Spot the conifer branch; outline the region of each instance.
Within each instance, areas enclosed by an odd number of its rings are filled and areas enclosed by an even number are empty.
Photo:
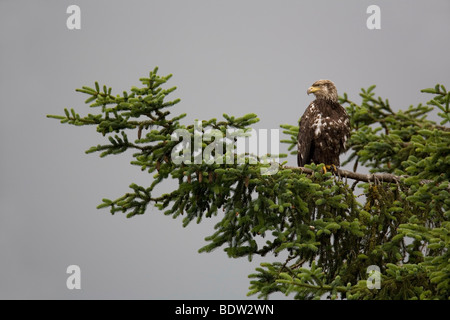
[[[315,291],[324,292],[328,292],[332,290],[336,290],[337,292],[344,293],[348,292],[347,288],[343,286],[336,286],[334,287],[330,285],[313,285],[313,284],[296,281],[282,280],[277,280],[278,282],[290,285],[295,286],[306,288]]]
[[[344,178],[348,178],[359,181],[364,182],[375,182],[379,181],[384,182],[395,183],[400,182],[401,178],[405,178],[408,176],[399,176],[392,174],[386,173],[368,174],[364,174],[350,171],[342,169],[337,169],[337,175]],[[285,169],[298,170],[308,174],[313,174],[314,170],[308,168],[302,167],[284,166],[283,168]]]

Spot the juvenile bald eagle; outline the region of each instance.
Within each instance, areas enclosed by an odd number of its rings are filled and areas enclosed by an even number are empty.
[[[313,93],[316,98],[308,107],[299,122],[298,147],[298,155],[297,159],[298,165],[302,167],[306,164],[314,163],[317,164],[323,163],[327,166],[340,166],[339,155],[346,150],[346,142],[350,135],[350,125],[349,118],[344,108],[338,102],[338,95],[334,83],[329,80],[318,80],[307,89],[307,94]]]

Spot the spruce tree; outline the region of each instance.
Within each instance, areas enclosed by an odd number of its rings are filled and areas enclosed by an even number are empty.
[[[345,93],[339,100],[350,116],[352,129],[349,156],[344,164],[354,163],[353,171],[338,169],[336,173],[324,173],[323,164],[312,164],[301,168],[290,166],[285,162],[278,164],[275,173],[263,172],[274,165],[261,157],[239,156],[234,151],[233,139],[217,139],[222,146],[223,154],[211,152],[216,161],[198,160],[195,156],[207,149],[209,142],[198,136],[212,131],[225,137],[228,129],[236,129],[244,135],[258,119],[254,113],[238,117],[223,114],[223,119],[202,120],[200,128],[181,123],[186,114],[172,112],[179,99],[168,101],[167,97],[177,88],[163,89],[170,76],[158,76],[156,67],[147,78],[141,78],[142,87],[133,87],[119,95],[112,95],[112,89],[95,83],[94,88],[85,86],[76,90],[87,95],[86,103],[96,112],[81,116],[73,109],[64,109],[64,115],[47,115],[64,123],[80,126],[93,125],[108,140],[102,145],[92,146],[86,153],[100,152],[100,158],[133,150],[131,163],[152,176],[152,182],[144,187],[131,182],[129,191],[115,200],[103,199],[98,208],[108,208],[112,215],[120,211],[130,218],[145,213],[150,205],[175,218],[181,218],[184,226],[215,216],[220,220],[199,252],[209,252],[220,247],[232,258],[274,255],[279,258],[279,262],[263,263],[250,276],[249,294],[268,299],[276,291],[297,299],[450,299],[450,198],[449,194],[450,154],[449,104],[450,94],[442,84],[422,91],[432,97],[426,105],[411,106],[406,110],[393,111],[388,100],[375,97],[374,86],[361,90],[361,103],[352,102]],[[282,125],[288,150],[295,154],[298,125]],[[167,180],[177,180],[176,188],[169,193],[158,193],[158,185]],[[177,147],[191,155],[184,162],[174,161],[173,152]],[[173,134],[180,130],[190,134],[182,146]],[[442,122],[438,124],[426,118],[436,107]],[[369,174],[357,173],[358,165],[369,169]]]

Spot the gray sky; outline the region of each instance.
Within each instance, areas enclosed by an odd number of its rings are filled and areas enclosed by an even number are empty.
[[[145,215],[128,219],[122,214],[111,216],[108,211],[96,209],[102,198],[114,199],[126,193],[131,182],[149,186],[150,176],[128,164],[132,159],[130,153],[101,159],[95,154],[85,155],[85,150],[104,141],[93,127],[71,127],[46,118],[46,114],[62,114],[65,107],[74,108],[81,114],[92,112],[84,103],[86,96],[74,91],[84,85],[93,86],[94,81],[111,86],[116,94],[141,84],[137,80],[159,65],[161,75],[174,73],[168,85],[179,87],[171,96],[182,100],[173,111],[177,113],[187,112],[186,125],[197,119],[220,118],[223,112],[237,116],[253,112],[261,119],[256,128],[278,128],[280,124],[295,124],[312,98],[306,95],[306,88],[320,78],[334,80],[340,94],[347,92],[352,100],[359,101],[359,88],[377,84],[376,94],[388,99],[395,110],[428,101],[430,96],[420,93],[421,89],[440,83],[450,87],[449,37],[450,33],[450,2],[446,0],[434,1],[286,1],[210,1],[161,1],[15,1],[1,0],[0,5],[0,264],[0,298],[7,299],[108,299],[112,298],[165,299],[245,299],[249,283],[248,275],[265,259],[229,259],[221,249],[209,254],[198,254],[197,250],[205,244],[204,237],[211,234],[217,218],[183,228],[180,220],[174,220],[150,207]],[[375,3],[381,7],[381,30],[368,30],[366,7]],[[66,268],[73,263],[81,267],[81,290],[68,290]],[[71,3],[81,7],[81,30],[68,30],[66,9]],[[293,155],[288,162],[295,164]]]

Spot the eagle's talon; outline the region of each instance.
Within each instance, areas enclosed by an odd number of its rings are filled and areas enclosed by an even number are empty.
[[[337,167],[333,164],[329,165],[325,165],[323,168],[324,173],[325,175],[327,173],[327,169],[333,173],[335,173],[336,175],[337,171]]]

